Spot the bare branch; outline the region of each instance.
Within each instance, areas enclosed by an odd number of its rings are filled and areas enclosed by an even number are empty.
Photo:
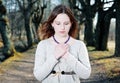
[[[20,1],[18,0],[17,0],[19,7],[21,11],[22,12],[23,12],[23,8],[24,9]]]

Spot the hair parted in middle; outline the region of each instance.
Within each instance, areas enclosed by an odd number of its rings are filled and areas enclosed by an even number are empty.
[[[54,35],[55,33],[54,29],[51,24],[52,24],[54,20],[57,16],[59,14],[64,13],[68,15],[72,24],[70,30],[68,34],[74,38],[76,38],[76,36],[78,33],[78,25],[77,21],[74,16],[74,15],[69,7],[68,7],[64,5],[59,5],[55,7],[51,13],[48,19],[47,18],[47,22],[46,20],[39,28],[41,29],[38,31],[40,38],[40,40],[43,40],[48,38]]]

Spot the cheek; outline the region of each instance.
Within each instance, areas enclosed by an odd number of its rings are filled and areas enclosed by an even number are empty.
[[[68,32],[70,30],[71,26],[67,26],[66,29]]]
[[[55,26],[54,29],[55,32],[58,32],[59,31],[59,27]]]
[[[70,29],[69,27],[66,31],[68,34],[70,30]]]

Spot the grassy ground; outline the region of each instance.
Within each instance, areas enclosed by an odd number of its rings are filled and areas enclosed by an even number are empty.
[[[94,80],[92,79],[101,80],[115,79],[113,78],[118,79],[119,76],[120,78],[120,64],[119,66],[120,62],[120,57],[114,57],[114,46],[115,48],[114,42],[109,42],[108,45],[108,49],[110,50],[106,51],[91,51],[95,48],[92,47],[88,47],[90,57],[92,68],[92,74],[89,80]],[[117,83],[115,82],[110,82],[113,83]]]

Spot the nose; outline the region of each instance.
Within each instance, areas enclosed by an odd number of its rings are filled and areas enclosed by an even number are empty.
[[[63,23],[61,26],[62,31],[63,30],[65,29],[65,25]]]

